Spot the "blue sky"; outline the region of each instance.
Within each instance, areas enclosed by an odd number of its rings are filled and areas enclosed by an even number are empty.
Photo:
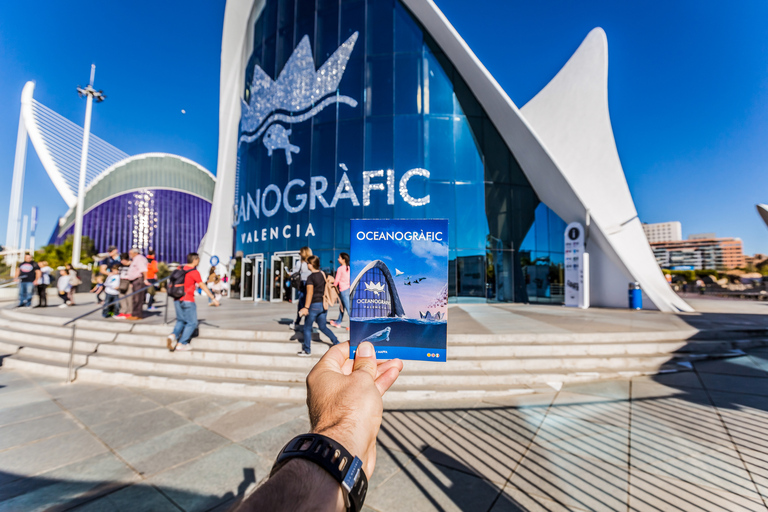
[[[682,221],[684,235],[703,232],[743,238],[746,253],[768,252],[768,230],[757,215],[754,204],[768,201],[764,168],[768,157],[768,27],[768,3],[756,0],[734,2],[653,0],[642,2],[543,0],[539,2],[436,0],[441,9],[518,106],[524,105],[555,75],[591,29],[599,25],[606,31],[609,45],[609,107],[619,152],[641,220],[647,222]],[[160,150],[185,156],[215,172],[217,153],[219,61],[224,1],[106,2],[87,8],[50,0],[39,2],[0,2],[0,182],[7,184],[0,191],[0,244],[4,241],[21,90],[26,80],[36,80],[36,99],[70,119],[82,125],[85,104],[75,93],[75,86],[86,84],[91,62],[97,64],[96,87],[106,91],[107,101],[94,107],[92,132],[130,154]],[[34,204],[41,208],[38,240],[47,240],[57,217],[66,209],[30,146],[24,202],[26,213]]]

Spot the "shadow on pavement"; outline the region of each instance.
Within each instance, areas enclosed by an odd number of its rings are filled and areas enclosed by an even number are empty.
[[[208,495],[146,483],[120,482],[101,480],[71,480],[40,477],[31,477],[0,471],[0,510],[39,510],[42,495],[47,505],[43,508],[48,512],[60,512],[71,510],[87,512],[125,510],[168,511],[188,510],[211,511],[226,511],[242,498],[249,487],[255,483],[255,472],[253,468],[243,468],[243,479],[238,486],[236,492],[228,492],[222,495]]]

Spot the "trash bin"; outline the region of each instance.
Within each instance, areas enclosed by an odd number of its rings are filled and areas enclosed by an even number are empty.
[[[632,309],[638,310],[642,309],[642,291],[639,282],[630,282],[629,285],[628,300],[629,298],[629,308]]]

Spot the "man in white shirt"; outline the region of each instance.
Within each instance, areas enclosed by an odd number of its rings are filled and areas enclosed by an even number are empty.
[[[127,278],[131,283],[131,292],[137,292],[150,284],[146,277],[148,266],[148,260],[142,255],[138,249],[134,248],[129,251],[131,262],[128,269]],[[132,296],[132,312],[128,319],[131,320],[139,320],[143,318],[143,306],[145,301],[146,291],[143,291]]]

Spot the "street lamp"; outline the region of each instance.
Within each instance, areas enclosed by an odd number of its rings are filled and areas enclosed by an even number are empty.
[[[92,64],[89,85],[84,88],[77,86],[77,92],[80,97],[85,96],[87,99],[80,169],[75,220],[75,225],[72,256],[72,266],[76,268],[80,267],[80,260],[83,218],[84,200],[84,191],[86,175],[87,159],[92,107],[92,103],[94,99],[98,102],[102,102],[106,97],[101,90],[96,91],[93,87],[95,75],[95,64]]]

